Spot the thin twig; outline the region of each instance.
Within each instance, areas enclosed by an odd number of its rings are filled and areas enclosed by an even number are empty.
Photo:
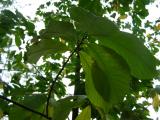
[[[67,59],[62,66],[62,67],[58,73],[55,78],[55,80],[53,80],[51,86],[50,85],[50,90],[49,90],[47,99],[46,110],[46,115],[48,118],[48,111],[49,103],[51,96],[51,94],[53,90],[54,86],[58,79],[60,74],[61,74],[64,69],[66,65],[69,61],[70,59],[77,50],[79,47],[87,37],[87,34],[85,34],[81,40],[80,42],[77,42],[77,46],[76,47],[71,53]]]
[[[41,116],[49,120],[51,120],[51,118],[47,116],[46,115],[32,109],[17,102],[9,99],[7,97],[0,95],[0,98],[9,102],[13,103],[13,104],[22,108],[36,114]]]

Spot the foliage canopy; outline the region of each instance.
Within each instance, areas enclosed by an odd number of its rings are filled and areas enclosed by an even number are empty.
[[[160,97],[159,99],[160,90],[160,86],[153,87],[153,83],[154,79],[158,79],[158,72],[157,68],[159,61],[153,56],[158,52],[159,42],[155,36],[159,34],[159,27],[148,21],[142,22],[148,15],[148,11],[145,6],[154,1],[146,0],[142,1],[136,0],[130,0],[126,1],[120,0],[105,1],[95,0],[66,0],[57,2],[48,1],[37,9],[35,21],[27,18],[17,10],[13,11],[7,9],[3,9],[0,14],[0,49],[1,57],[0,61],[3,68],[0,72],[0,74],[9,74],[11,78],[8,84],[5,79],[10,79],[3,77],[0,80],[0,118],[8,117],[11,120],[64,120],[68,118],[70,113],[72,113],[72,120],[88,120],[92,119],[103,120],[149,120],[149,112],[147,108],[150,104],[147,98],[153,98],[153,108],[157,111],[160,104]],[[38,18],[44,21],[45,28],[37,32],[35,24]],[[68,96],[65,83],[66,79],[70,82],[69,86],[74,86],[74,93]],[[46,8],[55,6],[58,9],[54,12],[50,11],[46,12]],[[149,28],[154,31],[154,34],[147,35],[145,28]],[[130,23],[124,20],[129,16],[133,19]],[[143,97],[147,99],[141,103],[136,102]],[[121,31],[125,29],[131,30],[133,34]],[[147,48],[143,43],[148,43]],[[66,55],[69,51],[70,55]],[[79,114],[80,109],[82,110]]]

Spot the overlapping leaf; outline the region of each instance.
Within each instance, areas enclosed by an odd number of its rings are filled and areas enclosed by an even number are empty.
[[[38,43],[36,43],[29,47],[28,51],[27,51],[28,53],[27,54],[28,62],[32,63],[36,63],[40,57],[47,54],[51,54],[56,53],[63,52],[67,50],[68,50],[67,46],[64,44],[58,41],[56,41],[49,39],[43,39]]]
[[[41,119],[41,116],[35,114],[22,108],[15,106],[13,106],[10,111],[9,114],[9,120],[34,120],[32,119],[37,120]],[[23,101],[20,101],[20,104],[22,104],[35,110],[40,111],[38,112],[43,112],[43,109],[45,104],[44,104],[46,99],[45,95],[35,94],[36,95],[29,96],[25,96]]]
[[[93,62],[94,62],[90,56],[86,53],[81,51],[80,53],[80,57],[82,64],[85,74],[86,82],[85,87],[87,95],[87,96],[92,103],[96,106],[102,108],[103,108],[104,111],[108,111],[108,108],[111,106],[108,104],[107,103],[97,91],[95,88],[92,78],[92,72],[91,74],[92,70],[91,72]]]
[[[52,113],[53,119],[54,120],[66,120],[66,118],[67,118],[69,114],[73,107],[74,108],[79,107],[84,104],[85,100],[86,102],[86,97],[84,96],[71,96],[64,98],[57,101],[52,101],[51,104],[51,109],[50,109],[51,111],[50,116]]]
[[[79,29],[83,31],[90,33],[89,34],[94,36],[99,40],[100,44],[112,49],[124,58],[128,64],[131,70],[132,75],[138,78],[143,79],[149,79],[153,78],[156,74],[156,61],[149,51],[138,38],[133,35],[128,33],[120,32],[114,23],[107,19],[102,17],[99,17],[89,12],[82,8],[78,7],[72,7],[70,11],[71,17],[71,18],[75,20],[77,29]]]
[[[91,46],[90,44],[86,51],[92,58],[94,61],[91,68],[91,72],[93,84],[98,93],[102,96],[102,98],[110,104],[113,104],[118,102],[125,94],[129,89],[129,85],[131,77],[130,76],[130,72],[127,65],[123,59],[117,54],[113,51],[109,49],[96,45],[92,44]]]
[[[76,32],[72,24],[68,22],[63,21],[59,21],[53,20],[51,19],[49,23],[46,25],[46,29],[41,31],[40,33],[42,38],[47,38],[56,37],[60,37],[66,40],[74,42],[78,39],[76,39],[77,35],[76,37]]]

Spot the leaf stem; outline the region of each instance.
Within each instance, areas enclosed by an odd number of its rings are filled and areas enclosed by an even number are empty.
[[[79,47],[87,37],[87,34],[85,34],[81,40],[82,41],[77,42],[77,46],[76,47],[71,53],[67,59],[62,66],[62,67],[58,73],[55,78],[55,80],[53,80],[51,86],[50,85],[50,90],[49,90],[47,99],[46,110],[46,115],[48,118],[48,113],[49,103],[51,96],[51,94],[53,90],[54,86],[58,79],[60,74],[61,74],[64,69],[66,65],[69,61],[70,59],[73,55],[78,49]]]
[[[12,103],[19,107],[20,107],[31,112],[41,116],[49,120],[50,120],[52,119],[44,114],[42,114],[42,113],[32,109],[17,102],[9,99],[7,97],[0,95],[0,98],[4,100]]]

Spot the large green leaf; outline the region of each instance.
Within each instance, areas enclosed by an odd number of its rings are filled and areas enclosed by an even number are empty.
[[[77,116],[76,120],[91,120],[91,110],[90,106],[88,106],[84,109],[83,109],[81,113]]]
[[[98,92],[103,98],[106,101],[110,104],[114,104],[120,101],[128,91],[129,89],[129,84],[131,79],[130,74],[130,72],[127,65],[123,59],[117,54],[113,51],[109,49],[93,44],[89,45],[87,50],[85,51],[93,58],[94,62],[92,65],[92,77],[93,83],[95,87]]]
[[[78,96],[71,96],[61,99],[57,101],[53,101],[52,99],[51,106],[49,107],[51,107],[50,111],[51,110],[50,116],[52,114],[53,117],[51,118],[54,120],[66,120],[66,118],[67,118],[69,114],[73,107],[74,108],[79,107],[84,104],[84,103],[86,100],[86,96],[80,95]]]
[[[82,64],[83,69],[84,69],[86,81],[85,87],[87,95],[87,96],[92,103],[96,106],[101,108],[105,111],[107,112],[109,107],[111,106],[108,104],[107,103],[97,91],[95,88],[92,77],[92,72],[91,74],[92,70],[91,72],[93,62],[94,62],[90,56],[86,53],[81,51],[80,53],[80,57]]]
[[[29,48],[27,52],[28,52],[27,54],[28,62],[32,63],[36,63],[40,57],[47,54],[51,54],[59,52],[64,52],[68,50],[67,46],[64,44],[58,41],[56,41],[49,39],[42,39],[40,42],[36,43],[29,47]]]
[[[14,105],[13,105],[10,110],[9,115],[9,120],[38,120],[42,118],[42,117],[33,113],[22,108],[18,107]],[[23,101],[19,101],[19,103],[31,108],[37,111],[42,112],[43,112],[46,99],[45,95],[35,94],[36,95],[29,96],[25,96]]]
[[[45,30],[41,30],[40,34],[42,38],[47,38],[56,37],[60,37],[66,40],[76,42],[77,38],[76,39],[77,35],[76,37],[76,32],[72,24],[68,22],[62,21],[56,21],[51,19],[49,23],[46,25],[46,29]]]
[[[152,54],[149,51],[143,44],[140,40],[133,35],[128,33],[123,32],[119,32],[110,37],[103,37],[99,38],[101,39],[100,43],[105,46],[110,48],[114,50],[125,59],[129,66],[131,70],[131,74],[136,77],[140,79],[152,79],[157,74],[156,67],[156,60]]]
[[[141,79],[149,79],[153,78],[156,74],[156,61],[149,51],[138,38],[131,34],[123,32],[120,32],[114,23],[107,19],[108,18],[99,17],[89,12],[82,8],[78,7],[72,7],[70,11],[71,17],[72,18],[75,20],[77,29],[79,29],[83,31],[90,33],[89,34],[94,36],[99,40],[100,44],[112,49],[124,58],[128,64],[131,70],[132,75]]]
[[[106,18],[97,16],[91,13],[80,7],[72,7],[70,10],[70,14],[72,19],[75,20],[75,24],[77,28],[78,29],[79,29],[92,35],[99,36],[105,35],[106,36],[112,35],[113,33],[118,32],[118,29],[116,25],[112,22]]]

